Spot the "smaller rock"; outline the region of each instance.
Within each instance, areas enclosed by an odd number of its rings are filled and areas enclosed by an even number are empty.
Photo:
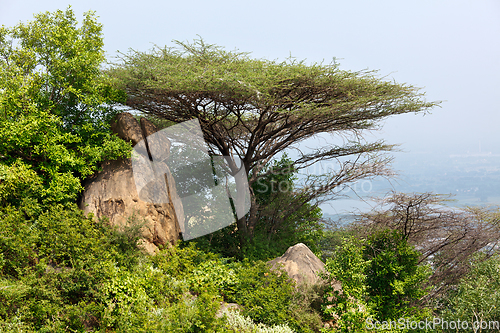
[[[296,281],[297,285],[305,283],[310,285],[315,284],[321,281],[321,279],[318,275],[319,272],[324,272],[324,264],[304,243],[299,243],[289,248],[282,256],[267,262],[274,268],[281,264],[283,269],[288,273],[289,277]]]

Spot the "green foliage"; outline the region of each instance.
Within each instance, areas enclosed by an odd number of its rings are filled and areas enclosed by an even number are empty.
[[[192,43],[177,42],[177,47],[157,48],[148,53],[134,52],[124,56],[125,63],[110,72],[120,80],[120,84],[131,89],[143,86],[142,95],[150,95],[154,90],[156,94],[175,94],[204,93],[224,96],[229,90],[233,102],[247,101],[257,106],[268,105],[282,106],[277,111],[289,112],[298,115],[316,115],[322,112],[338,112],[353,107],[353,103],[359,107],[367,102],[379,102],[390,95],[394,98],[401,98],[395,105],[387,106],[386,112],[412,109],[416,111],[431,104],[424,103],[413,95],[416,88],[398,85],[391,82],[383,82],[365,73],[342,71],[338,69],[338,64],[334,63],[329,65],[315,64],[309,66],[292,58],[286,61],[281,62],[250,58],[249,53],[225,50],[221,47],[206,43],[202,40],[196,40]],[[322,103],[309,103],[308,98],[298,99],[295,93],[304,92],[312,86],[333,89],[328,96],[323,96]],[[292,102],[292,107],[287,110],[284,101]],[[244,121],[256,118],[245,114]],[[283,91],[290,92],[291,88],[294,95],[284,95]],[[303,83],[295,90],[296,83]],[[335,94],[339,92],[344,99]]]
[[[370,262],[366,261],[363,256],[363,252],[364,246],[361,240],[352,237],[344,239],[341,247],[327,261],[325,269],[329,274],[327,277],[329,282],[324,295],[323,312],[325,319],[334,320],[337,324],[341,332],[362,332],[365,326],[365,321],[372,313],[372,309],[368,306],[367,291],[367,279],[366,272]],[[339,281],[343,291],[335,290],[334,281]]]
[[[500,324],[500,258],[498,254],[486,260],[481,260],[482,253],[476,255],[475,261],[471,270],[460,282],[456,289],[450,292],[446,301],[446,307],[442,314],[444,320],[455,320],[467,321],[471,325],[475,324],[478,332],[491,332],[498,331],[498,327],[492,326],[496,323]],[[481,323],[483,327],[481,330]],[[451,329],[446,331],[452,331]]]
[[[287,154],[283,154],[280,160],[276,160],[261,171],[260,176],[256,182],[252,184],[253,190],[257,195],[257,199],[259,204],[269,203],[275,197],[277,193],[288,193],[294,191],[294,182],[298,180],[297,171],[293,164],[293,160],[289,158]]]
[[[72,10],[36,15],[34,21],[11,28],[0,27],[0,180],[0,203],[19,206],[22,201],[31,198],[35,206],[46,207],[54,203],[73,203],[82,189],[81,180],[97,170],[97,164],[105,158],[112,159],[128,156],[131,147],[115,136],[110,135],[108,121],[112,114],[108,106],[119,97],[99,71],[104,58],[102,44],[101,25],[97,23],[92,13],[86,13],[81,27],[77,27],[77,23]],[[33,186],[28,186],[27,180],[31,181]]]
[[[418,302],[427,292],[422,285],[431,274],[429,266],[418,264],[420,253],[407,243],[405,239],[397,232],[385,230],[374,234],[364,240],[353,237],[345,238],[340,248],[329,258],[325,267],[329,274],[331,281],[338,280],[342,286],[342,291],[336,291],[331,285],[325,294],[324,313],[327,319],[332,319],[337,322],[341,331],[355,332],[365,330],[368,318],[384,321],[395,320],[402,318],[422,318],[429,313],[424,309],[418,307]]]
[[[227,287],[223,292],[226,301],[236,303],[241,306],[241,315],[249,317],[252,321],[270,326],[277,325],[285,325],[297,332],[318,332],[322,324],[316,308],[319,299],[318,290],[310,287],[297,290],[294,281],[290,279],[285,271],[271,269],[267,263],[260,261],[253,262],[245,260],[234,265],[236,276],[236,283]]]
[[[167,274],[177,278],[181,278],[185,276],[203,262],[216,259],[216,255],[199,250],[194,242],[190,242],[185,246],[183,245],[187,243],[181,243],[177,246],[168,246],[162,249],[160,253],[151,258],[151,259],[155,266],[162,270]]]
[[[383,319],[398,318],[411,314],[418,310],[416,302],[426,294],[426,290],[422,288],[423,284],[431,274],[430,266],[424,265],[419,265],[419,261],[421,254],[410,245],[406,241],[400,233],[396,231],[383,231],[370,236],[364,249],[364,259],[371,263],[366,271],[367,278],[366,282],[368,287],[367,291],[371,302],[377,311],[379,318]]]
[[[253,192],[260,207],[258,219],[254,232],[254,237],[245,250],[245,257],[255,260],[260,259],[264,260],[274,258],[283,254],[289,247],[299,243],[305,243],[314,253],[319,253],[318,241],[323,237],[323,227],[320,222],[322,215],[321,208],[301,200],[302,192],[295,190],[298,171],[294,166],[293,160],[289,158],[287,154],[283,154],[282,159],[276,160],[261,171],[257,181],[252,184]]]
[[[132,225],[121,232],[106,225],[106,219],[95,223],[91,214],[86,218],[82,211],[75,205],[65,208],[58,206],[52,206],[50,210],[40,215],[34,225],[39,235],[37,245],[38,256],[54,266],[65,267],[82,267],[99,259],[112,259],[122,266],[132,267],[140,255],[137,249],[136,244],[140,236],[140,231],[134,225],[140,221],[128,221]]]
[[[110,278],[113,266],[128,268],[137,264],[142,255],[135,245],[138,234],[133,230],[122,234],[108,227],[104,221],[96,222],[91,217],[87,217],[74,205],[65,207],[56,205],[34,218],[30,217],[22,207],[15,210],[10,207],[2,209],[0,220],[3,232],[0,242],[2,257],[9,259],[4,264],[1,271],[1,280],[6,288],[0,289],[0,312],[4,318],[17,318],[23,323],[40,331],[58,331],[68,326],[74,329],[82,328],[90,322],[98,322],[104,309],[103,303],[98,296],[104,282]]]
[[[110,118],[107,113],[110,103],[119,100],[120,93],[112,89],[108,81],[101,73],[101,65],[105,60],[103,48],[102,25],[97,22],[94,13],[90,12],[85,13],[81,26],[77,27],[78,23],[72,10],[69,8],[65,11],[48,12],[35,15],[35,20],[27,23],[21,23],[11,28],[2,27],[0,31],[0,53],[2,57],[0,64],[2,87],[1,110],[2,118],[10,118],[36,110],[49,113],[60,117],[64,123],[64,127],[73,132],[86,132],[85,127],[89,125],[106,128]]]
[[[17,277],[20,271],[36,262],[36,254],[34,246],[38,239],[38,235],[37,231],[32,229],[32,224],[24,218],[25,210],[9,207],[0,212],[0,269],[2,276],[9,277]]]
[[[103,286],[99,288],[99,297],[105,305],[102,317],[101,328],[106,327],[125,332],[203,332],[207,331],[219,332],[225,325],[223,319],[216,318],[215,314],[220,306],[221,298],[209,287],[215,277],[207,277],[206,285],[197,287],[204,290],[197,293],[193,289],[193,282],[198,276],[190,273],[201,264],[198,260],[208,255],[192,247],[183,249],[173,247],[162,250],[157,256],[148,258],[131,269],[125,269],[117,267],[111,267],[111,278],[104,282]]]
[[[139,233],[137,227],[121,231],[108,227],[105,221],[95,222],[91,216],[87,217],[75,206],[67,207],[54,205],[49,211],[43,212],[34,219],[28,218],[23,210],[3,209],[0,220],[2,231],[0,237],[1,263],[0,288],[0,316],[5,319],[4,327],[18,327],[30,332],[58,332],[96,330],[103,331],[107,330],[125,332],[185,332],[224,331],[225,321],[215,316],[222,300],[220,292],[236,284],[234,269],[216,256],[197,250],[193,245],[183,249],[176,247],[166,248],[154,257],[146,257],[136,246]]]
[[[222,260],[211,260],[203,262],[192,271],[188,279],[188,283],[192,291],[199,293],[205,290],[212,290],[216,292],[224,294],[225,290],[230,290],[235,288],[239,282],[234,266],[226,264]]]
[[[254,321],[268,325],[280,324],[286,322],[290,319],[286,311],[291,303],[294,287],[286,273],[274,271],[263,261],[255,262],[244,261],[237,273],[238,282],[229,292],[227,296],[228,301],[237,303],[243,307],[243,315],[248,316]]]
[[[75,207],[73,211],[53,208],[50,212],[42,214],[35,223],[31,224],[32,229],[31,236],[39,241],[31,245],[38,256],[33,260],[40,263],[36,264],[29,260],[24,263],[22,272],[16,275],[18,280],[7,279],[9,286],[1,295],[4,315],[12,315],[19,312],[24,313],[23,320],[41,329],[52,330],[56,324],[51,318],[55,316],[61,319],[61,327],[69,326],[74,328],[81,327],[87,321],[111,327],[129,324],[131,320],[139,321],[146,314],[136,309],[144,309],[144,304],[153,302],[144,292],[146,286],[159,292],[172,284],[169,280],[159,280],[165,284],[161,290],[155,283],[154,288],[149,284],[158,280],[158,274],[147,275],[149,268],[141,269],[139,258],[142,256],[136,246],[137,234],[134,229],[127,233],[119,233],[102,224],[94,223],[91,219],[83,217],[81,212]],[[27,240],[19,239],[5,253],[11,253],[13,249],[20,249]],[[138,318],[126,315],[131,311],[137,314]],[[11,220],[3,221],[4,225],[8,222],[19,223]]]

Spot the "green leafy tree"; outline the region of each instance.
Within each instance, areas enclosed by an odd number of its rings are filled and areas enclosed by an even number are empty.
[[[425,112],[437,104],[426,102],[417,88],[380,79],[372,72],[353,72],[339,69],[338,64],[309,64],[291,59],[281,62],[250,58],[247,53],[228,51],[197,39],[193,44],[178,42],[178,47],[158,48],[149,53],[135,52],[123,56],[123,61],[108,72],[116,81],[117,86],[127,92],[126,106],[177,123],[197,118],[212,155],[235,157],[225,159],[232,174],[237,174],[241,160],[252,189],[268,163],[287,149],[296,148],[298,143],[321,133],[327,133],[349,138],[345,144],[331,144],[301,155],[294,163],[294,169],[300,170],[320,161],[338,162],[338,167],[321,177],[311,177],[303,189],[302,201],[315,203],[326,199],[356,180],[373,176],[390,174],[386,164],[390,161],[379,154],[393,147],[383,142],[366,142],[360,134],[364,130],[376,128],[380,121],[390,116],[412,112]],[[252,239],[261,214],[257,195],[252,193],[250,214],[237,220],[240,245]],[[290,210],[304,205],[291,205]]]
[[[262,170],[262,175],[253,185],[253,192],[260,207],[258,218],[253,237],[249,244],[246,255],[264,260],[282,255],[287,248],[300,242],[304,243],[315,252],[320,251],[317,245],[323,234],[323,228],[321,224],[322,213],[319,207],[303,200],[304,193],[297,190],[298,170],[294,169],[294,161],[285,154],[279,160],[275,160]]]
[[[370,300],[380,319],[390,319],[401,318],[406,315],[411,315],[418,312],[418,301],[428,293],[424,285],[431,273],[430,267],[426,265],[418,265],[421,253],[408,243],[398,231],[382,231],[369,237],[367,244],[364,248],[364,259],[370,263],[366,271],[367,281],[367,290]]]
[[[120,94],[111,88],[109,81],[101,74],[101,66],[104,60],[101,26],[91,12],[85,14],[80,28],[71,9],[35,15],[35,20],[9,28],[2,26],[0,30],[0,176],[0,203],[18,205],[28,200],[32,206],[75,201],[82,189],[81,180],[96,171],[98,163],[106,158],[111,159],[127,156],[131,148],[116,136],[112,136],[108,128],[108,120],[111,115],[110,106],[113,102],[120,99]]]
[[[351,332],[364,331],[368,317],[373,317],[377,320],[384,321],[398,320],[400,318],[421,318],[429,312],[418,303],[427,293],[424,283],[431,274],[430,269],[427,265],[419,264],[420,253],[404,239],[402,235],[396,231],[382,230],[370,236],[366,239],[358,239],[354,237],[345,238],[340,247],[327,262],[325,267],[331,280],[335,280],[341,282],[342,290],[335,290],[332,285],[325,294],[324,313],[328,319],[334,319],[338,324],[341,330]]]

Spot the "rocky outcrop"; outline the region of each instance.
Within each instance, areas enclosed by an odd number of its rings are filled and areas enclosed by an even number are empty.
[[[140,242],[142,247],[149,253],[154,253],[158,247],[169,243],[173,244],[180,238],[180,229],[176,212],[180,214],[178,205],[176,211],[172,200],[168,203],[155,203],[144,201],[145,195],[143,190],[139,195],[137,191],[133,173],[131,159],[125,159],[114,161],[108,161],[102,164],[102,170],[87,182],[79,207],[86,213],[92,212],[96,218],[107,217],[111,225],[124,226],[131,223],[140,223],[142,227],[142,234],[143,238]],[[161,149],[163,157],[168,157],[171,142],[160,142],[148,143],[147,137],[157,131],[156,127],[149,121],[143,117],[139,123],[130,113],[120,113],[111,124],[112,131],[121,138],[135,145],[143,140],[146,141],[147,152],[151,160],[151,149]],[[167,167],[163,166],[165,173],[165,181],[170,184],[170,189],[175,189],[174,181]],[[168,193],[171,198],[178,199],[175,190]]]
[[[268,262],[273,268],[280,266],[296,283],[298,285],[305,283],[311,285],[320,282],[321,279],[318,277],[318,273],[324,272],[324,264],[304,243],[299,243],[290,247],[289,247],[283,255]]]

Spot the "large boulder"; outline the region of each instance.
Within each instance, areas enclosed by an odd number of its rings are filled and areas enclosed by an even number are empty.
[[[295,280],[297,285],[305,284],[312,285],[321,281],[321,278],[317,274],[324,271],[324,264],[304,243],[299,243],[290,247],[289,247],[283,255],[268,262],[273,268],[280,267],[294,280]]]
[[[161,167],[165,172],[165,181],[170,185],[168,194],[171,199],[169,203],[154,203],[147,199],[148,195],[143,188],[140,195],[137,191],[133,172],[131,158],[113,161],[106,161],[102,166],[102,170],[87,181],[79,207],[86,213],[92,212],[96,218],[107,217],[111,225],[121,227],[133,223],[140,223],[142,227],[142,233],[141,246],[149,253],[154,254],[158,247],[169,243],[174,244],[180,236],[179,220],[183,219],[182,206],[178,207],[180,200],[176,194],[174,180],[167,166]],[[141,125],[130,113],[120,113],[112,123],[112,131],[125,140],[135,145],[145,139],[148,155],[151,160],[150,148],[167,150],[162,156],[168,156],[171,142],[162,142],[162,148],[157,141],[152,145],[147,143],[147,137],[157,131],[156,127],[145,118],[141,118]],[[174,202],[178,204],[174,210]]]

